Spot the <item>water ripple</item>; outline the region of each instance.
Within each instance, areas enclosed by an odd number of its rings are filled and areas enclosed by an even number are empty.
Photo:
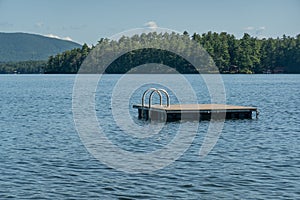
[[[82,143],[75,129],[72,114],[72,91],[74,76],[65,75],[49,76],[44,75],[34,76],[19,76],[0,76],[0,101],[1,105],[0,116],[0,199],[299,199],[300,161],[300,128],[300,114],[299,110],[300,100],[300,75],[255,75],[251,76],[233,75],[223,75],[227,98],[230,104],[252,105],[259,107],[261,114],[258,120],[230,120],[225,122],[222,134],[216,145],[207,157],[202,159],[197,155],[209,123],[202,121],[197,135],[190,148],[175,162],[163,169],[147,174],[127,174],[108,167],[91,156]],[[147,140],[140,140],[122,135],[119,128],[115,125],[110,117],[111,111],[110,105],[105,109],[101,109],[100,104],[105,103],[110,104],[108,93],[103,96],[98,90],[97,103],[97,115],[103,120],[107,120],[103,128],[107,129],[108,137],[120,147],[129,151],[150,152],[161,148],[174,138],[179,124],[171,123],[159,134]],[[188,75],[188,79],[198,87],[194,87],[198,96],[203,102],[209,102],[209,98],[205,92],[205,85],[194,76]],[[111,91],[112,86],[118,79],[120,75],[109,75],[104,84],[107,90]],[[144,122],[138,121],[134,110],[130,110],[133,119],[142,126]],[[140,94],[133,94],[132,101],[140,102]]]

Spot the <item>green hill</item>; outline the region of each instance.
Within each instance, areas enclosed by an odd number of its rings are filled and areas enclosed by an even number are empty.
[[[25,33],[0,33],[0,62],[12,62],[32,60],[47,60],[49,56],[58,54],[59,53],[76,48],[81,48],[81,45],[75,42],[51,38],[40,35]]]

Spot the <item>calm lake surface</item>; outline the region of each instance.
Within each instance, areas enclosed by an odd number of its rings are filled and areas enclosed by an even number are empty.
[[[179,159],[162,169],[149,173],[130,174],[107,166],[95,158],[87,151],[76,130],[72,113],[72,94],[75,75],[0,75],[0,199],[163,199],[300,199],[300,75],[223,75],[227,103],[232,104],[258,107],[260,112],[259,119],[245,120],[230,120],[225,122],[221,136],[208,156],[201,158],[198,153],[204,138],[209,122],[205,121],[200,122],[198,132],[190,147]],[[111,94],[114,86],[122,75],[105,75],[102,79],[95,96],[97,116],[103,127],[104,131],[110,139],[120,147],[128,151],[153,151],[171,141],[178,127],[179,123],[168,123],[160,133],[152,137],[137,141],[128,135],[124,136],[111,115]],[[210,99],[207,94],[206,87],[196,74],[186,76],[193,87],[200,103],[209,103]],[[141,92],[150,85],[146,85],[133,92],[130,100],[129,111],[133,120],[143,126],[148,122],[137,121],[137,111],[131,108],[132,104],[141,102]],[[175,75],[158,75],[164,79],[177,80]],[[170,101],[177,101],[175,97]],[[174,87],[183,87],[175,84]]]

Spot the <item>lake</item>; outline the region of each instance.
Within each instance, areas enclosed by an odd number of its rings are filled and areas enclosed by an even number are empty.
[[[72,98],[75,75],[0,75],[0,199],[176,199],[300,199],[300,75],[266,75],[222,75],[226,92],[226,102],[233,105],[254,106],[260,110],[259,118],[250,120],[231,120],[225,121],[221,134],[212,150],[204,157],[199,157],[199,151],[209,125],[209,121],[201,121],[193,140],[179,158],[158,170],[142,173],[128,173],[120,168],[107,165],[94,157],[86,147],[75,126],[72,109]],[[174,138],[180,123],[168,123],[156,134],[141,139],[124,133],[115,121],[111,99],[115,87],[122,75],[103,75],[95,94],[95,111],[102,129],[110,140],[120,148],[130,152],[148,154],[164,147]],[[132,121],[141,127],[146,127],[150,123],[137,119],[137,111],[132,108],[132,104],[140,103],[142,92],[152,85],[146,84],[130,92],[130,98],[116,99],[116,104],[129,101],[125,105]],[[186,75],[185,77],[191,84],[199,103],[210,103],[210,96],[203,80],[196,75]],[[176,75],[156,75],[160,78],[171,82],[173,89],[184,91],[186,87],[176,83]],[[176,95],[171,92],[171,102],[178,102]],[[193,126],[197,122],[184,122],[186,127]],[[112,157],[112,161],[123,163],[127,161],[119,161]],[[137,80],[136,75],[132,75],[132,82]],[[156,87],[164,86],[152,84]]]

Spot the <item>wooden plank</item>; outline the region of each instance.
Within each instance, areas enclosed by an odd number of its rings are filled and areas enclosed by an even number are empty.
[[[173,104],[168,107],[159,105],[151,105],[152,110],[153,109],[169,111],[216,111],[227,110],[225,111],[232,110],[246,110],[255,111],[258,109],[254,107],[237,106],[233,105],[219,104]],[[142,109],[142,105],[135,105],[132,107]],[[144,109],[149,109],[149,106],[145,104]]]

